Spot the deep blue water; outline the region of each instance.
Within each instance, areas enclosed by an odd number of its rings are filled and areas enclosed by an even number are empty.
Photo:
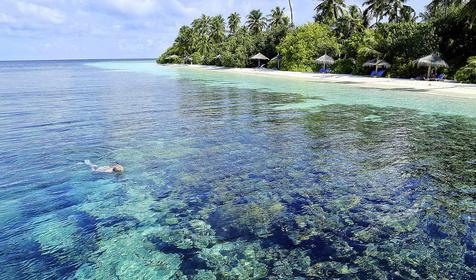
[[[151,62],[44,61],[40,62],[0,62],[0,279],[403,279],[476,279],[476,100],[426,95],[421,93],[359,89],[343,85],[323,84],[156,66]],[[123,175],[93,174],[82,162],[87,159],[101,166],[118,161],[126,167]]]

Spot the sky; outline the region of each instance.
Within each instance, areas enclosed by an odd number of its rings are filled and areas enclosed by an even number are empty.
[[[261,9],[266,15],[275,6],[285,7],[288,13],[288,0],[125,0],[0,0],[0,60],[114,58],[152,58],[157,56],[172,44],[180,27],[189,23],[202,14],[213,15],[222,14],[225,18],[232,12],[237,11],[244,17],[253,9]],[[295,23],[300,24],[311,21],[314,14],[313,8],[318,1],[314,0],[293,0]],[[407,0],[419,13],[429,0]],[[360,0],[347,0],[347,4],[362,4]]]

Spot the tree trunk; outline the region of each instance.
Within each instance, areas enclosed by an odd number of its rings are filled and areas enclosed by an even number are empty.
[[[291,0],[288,0],[290,10],[291,18],[291,25],[294,26],[293,19],[293,10]]]

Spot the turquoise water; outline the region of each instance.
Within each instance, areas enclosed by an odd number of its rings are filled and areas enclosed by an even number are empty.
[[[350,86],[157,66],[147,61],[57,61],[53,62],[0,62],[0,253],[0,279],[383,279],[476,279],[476,100],[427,95],[417,92],[361,89]],[[103,166],[119,160],[127,169],[123,175],[93,174],[82,162],[86,159]]]

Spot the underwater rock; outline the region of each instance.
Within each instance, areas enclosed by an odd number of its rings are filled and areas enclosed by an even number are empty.
[[[161,227],[161,230],[156,233],[159,238],[164,242],[175,246],[180,249],[189,249],[194,248],[199,249],[206,248],[216,243],[215,233],[207,223],[201,220],[192,220],[187,224],[183,223],[179,223],[177,219],[172,221],[178,223],[173,226],[167,226]],[[176,225],[180,225],[179,227]]]
[[[33,234],[34,238],[40,245],[42,249],[46,252],[52,251],[63,250],[69,251],[74,249],[76,245],[77,236],[76,235],[79,230],[74,223],[74,220],[70,219],[63,221],[59,220],[55,215],[50,214],[50,215],[37,219]]]
[[[353,267],[349,267],[347,264],[333,261],[329,261],[327,262],[323,262],[317,263],[308,269],[307,274],[308,277],[315,277],[319,279],[325,279],[337,277],[339,278],[346,277],[349,275],[356,274],[359,270]]]
[[[49,214],[35,218],[33,224],[36,225],[32,228],[31,235],[32,240],[39,245],[38,254],[41,254],[41,258],[49,262],[56,261],[56,265],[75,266],[74,264],[87,262],[88,255],[96,249],[95,242],[91,232],[88,231],[93,228],[81,227],[81,222],[85,222],[79,215],[60,216],[60,214]],[[87,219],[90,217],[86,217],[87,223],[92,221]]]
[[[175,225],[179,223],[179,220],[175,217],[170,217],[165,219],[165,223],[168,225]]]
[[[192,280],[215,280],[217,279],[213,272],[212,271],[204,270],[199,270],[197,274],[192,277]]]
[[[268,274],[268,270],[266,264],[260,262],[257,257],[261,249],[258,243],[252,243],[248,245],[243,242],[226,242],[228,243],[217,244],[210,248],[200,250],[199,257],[207,262],[207,265],[214,270],[218,278],[229,279],[260,279],[264,277]]]
[[[271,274],[270,272],[271,279],[294,279],[294,276],[299,275],[305,275],[307,271],[311,264],[311,258],[307,255],[305,251],[298,249],[288,252],[284,252],[280,254],[278,260],[273,261]]]
[[[365,117],[363,119],[364,122],[382,122],[383,120],[381,116],[377,115],[376,115],[370,114],[372,115],[368,115]]]
[[[379,228],[371,226],[360,230],[355,232],[354,233],[353,239],[355,239],[361,242],[366,243],[371,243],[376,242],[379,238],[380,231]]]
[[[127,234],[124,234],[111,239],[101,241],[98,245],[99,249],[93,256],[88,264],[83,265],[76,273],[75,279],[169,279],[179,270],[181,262],[181,257],[177,254],[166,254],[155,250],[154,245],[145,239],[145,235],[150,234],[150,230],[147,232],[142,232],[138,229]]]
[[[147,186],[135,185],[126,185],[121,187],[115,186],[113,190],[103,189],[101,192],[93,193],[88,196],[88,202],[84,203],[79,208],[91,215],[101,219],[105,219],[116,216],[131,216],[143,223],[154,224],[161,214],[151,210],[156,206],[156,201],[147,188]]]
[[[276,223],[279,216],[285,208],[283,204],[272,201],[263,201],[263,203],[259,205],[256,203],[241,204],[237,205],[230,204],[226,204],[218,208],[214,215],[214,219],[218,222],[224,221],[221,227],[224,232],[240,232],[243,234],[250,233],[261,238],[265,238],[272,235],[272,229],[271,231],[272,224]]]

